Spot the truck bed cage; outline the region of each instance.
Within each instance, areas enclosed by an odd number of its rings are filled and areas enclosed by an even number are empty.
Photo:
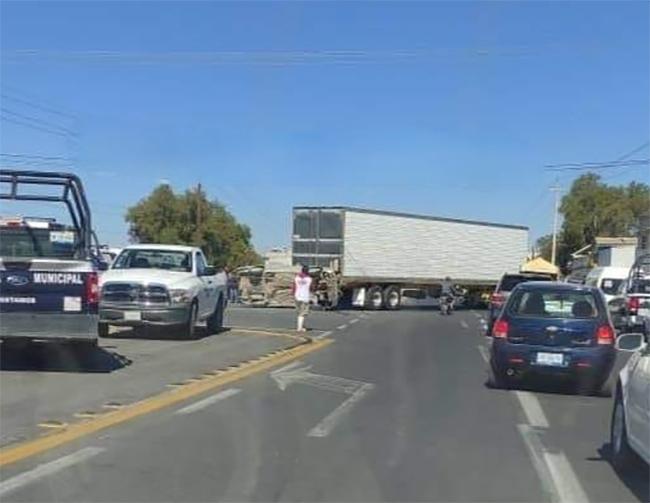
[[[630,270],[630,274],[629,275],[630,279],[640,279],[650,275],[650,253],[646,253],[638,256],[635,261]]]
[[[93,241],[91,215],[89,207],[81,180],[76,175],[69,173],[51,172],[24,170],[14,170],[0,169],[0,200],[58,202],[66,205],[74,226],[78,230],[80,245],[84,250],[89,251]],[[41,194],[29,193],[28,186],[61,186],[61,192],[60,196]],[[8,185],[8,191],[4,190]]]

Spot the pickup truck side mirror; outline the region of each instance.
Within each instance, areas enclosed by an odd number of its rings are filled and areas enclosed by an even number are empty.
[[[206,266],[203,271],[201,275],[202,276],[213,276],[217,274],[217,270],[215,267],[211,266]]]
[[[103,261],[99,261],[97,264],[97,267],[98,271],[106,271],[109,269],[109,265],[107,262]]]

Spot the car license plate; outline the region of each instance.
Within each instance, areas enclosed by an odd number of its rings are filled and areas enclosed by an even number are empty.
[[[547,353],[541,352],[536,354],[536,362],[538,365],[555,366],[564,366],[564,358],[563,354],[553,353]]]
[[[141,321],[142,317],[141,316],[141,312],[139,311],[125,311],[124,314],[124,320],[127,321]]]

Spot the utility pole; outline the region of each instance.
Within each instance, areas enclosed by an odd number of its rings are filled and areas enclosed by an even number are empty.
[[[555,192],[553,223],[552,246],[552,250],[551,261],[553,265],[556,265],[557,238],[558,217],[559,209],[559,198],[561,190],[556,178],[556,181],[554,185],[550,187],[551,192]]]
[[[201,234],[201,199],[202,192],[201,183],[199,182],[197,187],[195,200],[196,202],[196,220],[195,243],[196,246],[201,246],[200,238]]]

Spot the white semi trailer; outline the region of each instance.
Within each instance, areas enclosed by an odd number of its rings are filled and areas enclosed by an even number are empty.
[[[302,206],[293,208],[292,263],[328,269],[334,271],[328,287],[319,292],[319,300],[322,304],[336,306],[341,301],[373,309],[397,309],[403,304],[439,297],[440,283],[448,277],[456,284],[463,286],[475,293],[493,287],[505,272],[518,272],[528,253],[528,227],[346,207],[310,207]]]

